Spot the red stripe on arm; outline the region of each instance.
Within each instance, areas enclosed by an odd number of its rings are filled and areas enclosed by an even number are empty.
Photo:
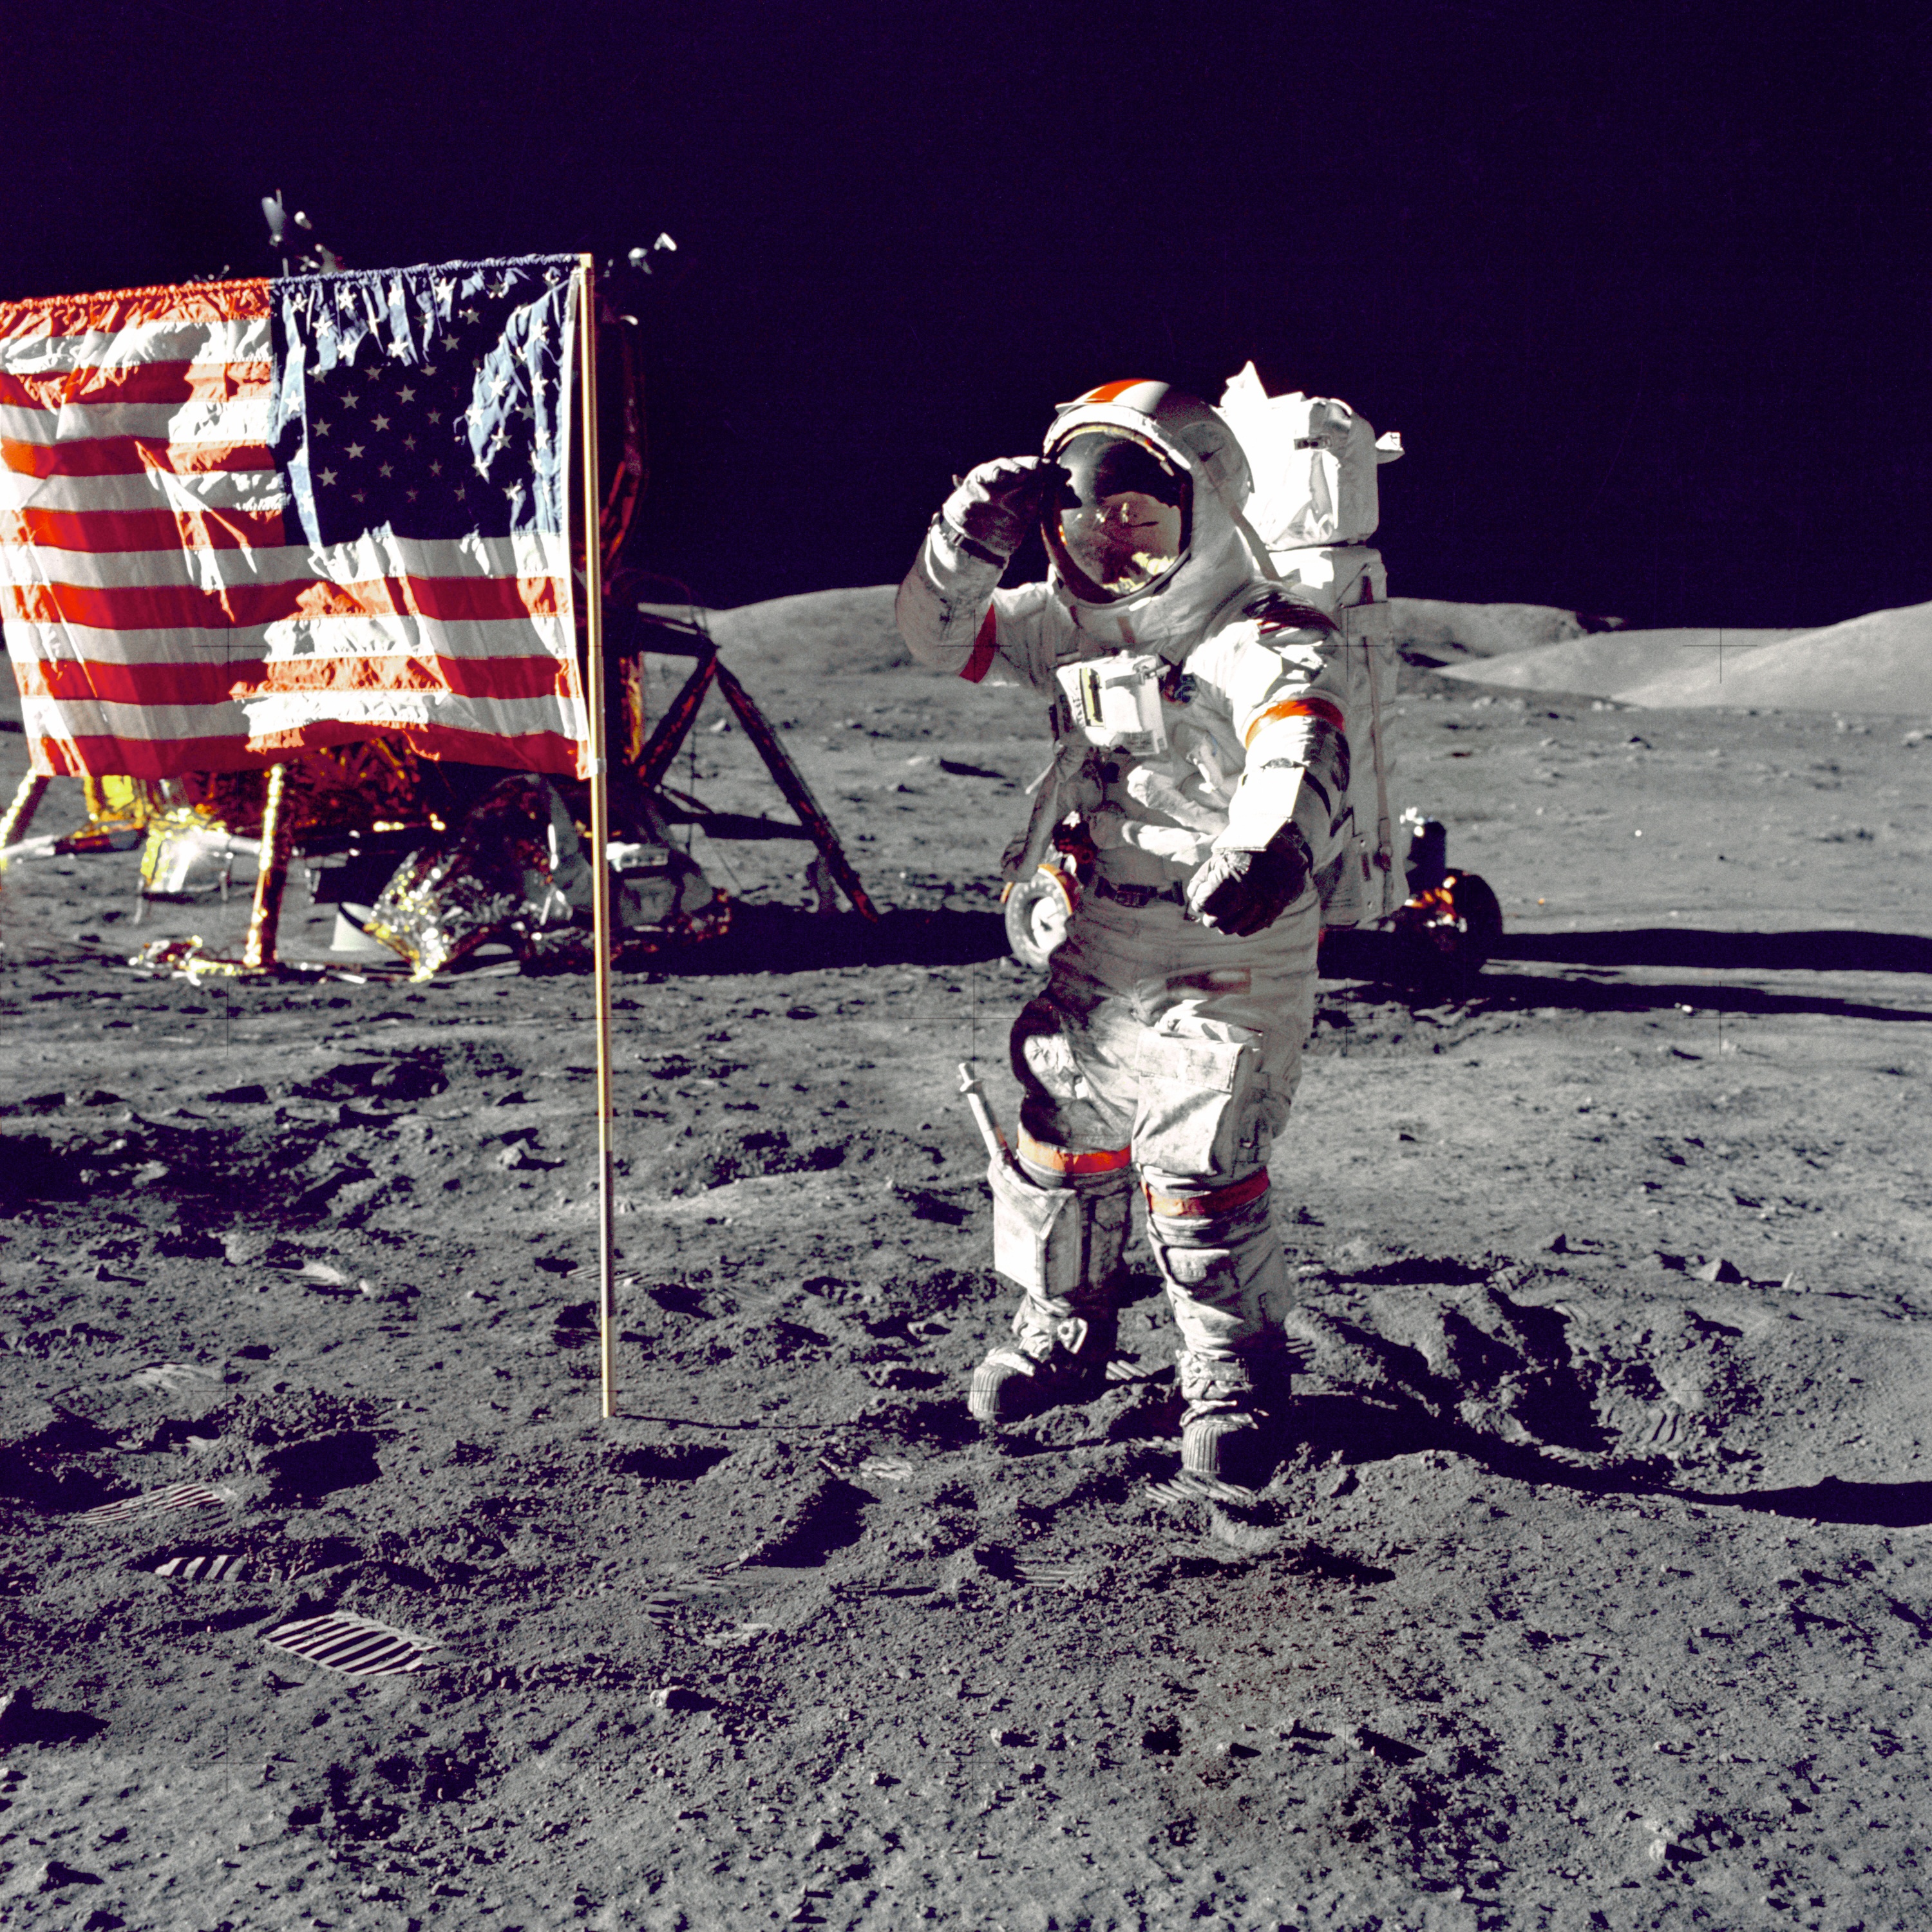
[[[969,658],[959,674],[963,680],[976,683],[983,680],[991,666],[998,649],[996,613],[990,604],[976,634]]]
[[[1264,708],[1249,727],[1244,737],[1244,746],[1251,746],[1256,736],[1268,725],[1292,718],[1301,717],[1314,718],[1330,724],[1337,730],[1346,731],[1346,716],[1340,706],[1332,700],[1315,693],[1280,702]]]

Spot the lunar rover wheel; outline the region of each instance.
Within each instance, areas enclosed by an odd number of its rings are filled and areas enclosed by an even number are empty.
[[[1418,892],[1395,914],[1390,928],[1398,942],[1404,977],[1420,988],[1432,990],[1459,985],[1474,976],[1494,950],[1503,933],[1500,904],[1487,883],[1475,874],[1448,872],[1438,884]]]
[[[1022,963],[1036,970],[1045,970],[1051,955],[1064,940],[1078,890],[1073,880],[1057,868],[1041,866],[1029,878],[1009,884],[1004,897],[1004,928],[1010,952]]]

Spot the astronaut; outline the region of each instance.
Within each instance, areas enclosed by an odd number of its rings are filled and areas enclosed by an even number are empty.
[[[898,627],[921,663],[977,682],[1029,686],[1051,703],[1057,755],[1026,848],[1009,854],[1010,876],[1028,876],[1069,814],[1090,844],[1094,862],[1044,991],[1024,1008],[1012,1032],[1012,1062],[1023,1093],[1016,1160],[994,1162],[995,1265],[1022,1289],[1012,1332],[973,1372],[969,1405],[990,1426],[1097,1394],[1117,1343],[1118,1297],[1135,1175],[1144,1190],[1148,1235],[1178,1328],[1183,1467],[1210,1480],[1258,1483],[1272,1466],[1289,1384],[1280,1332],[1288,1292],[1285,1252],[1272,1221],[1268,1150],[1286,1121],[1313,1010],[1320,879],[1332,862],[1348,778],[1348,680],[1334,622],[1268,579],[1242,510],[1252,488],[1246,459],[1225,420],[1202,401],[1157,382],[1108,383],[1059,411],[1039,456],[1003,458],[975,468],[946,500],[897,596]],[[1037,523],[1050,559],[1046,581],[999,589],[1010,557]]]

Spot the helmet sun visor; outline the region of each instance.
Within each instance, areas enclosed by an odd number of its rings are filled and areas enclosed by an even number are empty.
[[[1042,531],[1050,555],[1076,593],[1091,602],[1113,602],[1152,589],[1178,568],[1186,553],[1191,524],[1191,483],[1186,471],[1150,442],[1118,428],[1077,429],[1048,453],[1047,463],[1054,474],[1043,507]]]

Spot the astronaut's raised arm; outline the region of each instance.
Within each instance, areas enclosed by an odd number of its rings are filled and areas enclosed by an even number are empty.
[[[1037,664],[1037,617],[1046,586],[1002,592],[998,586],[1008,562],[1036,518],[1042,478],[1037,458],[1002,458],[976,467],[956,488],[932,524],[896,600],[896,622],[914,658],[931,669],[992,684],[1018,683],[1046,689],[1051,668]]]
[[[988,562],[964,550],[958,536],[941,520],[934,521],[897,595],[894,612],[898,628],[916,660],[932,670],[982,682],[992,670],[998,649],[998,620],[994,599],[1004,566]]]

